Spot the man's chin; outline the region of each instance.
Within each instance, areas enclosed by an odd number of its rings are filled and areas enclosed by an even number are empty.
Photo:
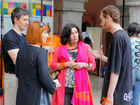
[[[109,29],[105,27],[102,29],[107,32],[109,32]]]
[[[22,31],[26,30],[26,28],[23,28]]]

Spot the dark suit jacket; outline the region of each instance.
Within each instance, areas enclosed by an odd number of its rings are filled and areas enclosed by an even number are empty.
[[[29,45],[27,45],[27,46],[20,50],[19,51],[16,62],[16,75],[19,79],[18,83],[18,87],[17,96],[16,105],[40,105],[40,100],[41,88],[44,88],[46,91],[51,93],[52,95],[55,91],[55,88],[56,86],[52,79],[50,77],[48,73],[48,55],[46,51],[42,48],[37,47]]]

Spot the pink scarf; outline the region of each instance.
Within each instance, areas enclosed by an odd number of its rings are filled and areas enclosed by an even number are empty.
[[[87,72],[88,71],[84,68],[83,68],[79,70],[76,70],[74,71],[75,79],[74,93],[72,99],[72,104],[77,105],[93,105],[92,94],[90,83],[89,78]],[[78,51],[77,62],[87,62],[87,53],[86,48],[85,48],[83,43],[81,42],[79,42],[78,45]]]

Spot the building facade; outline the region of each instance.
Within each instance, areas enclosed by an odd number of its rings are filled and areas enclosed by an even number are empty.
[[[50,23],[51,28],[53,29],[53,33],[59,36],[60,36],[62,29],[66,23],[74,23],[78,25],[81,29],[82,22],[89,22],[91,25],[91,27],[100,27],[100,20],[99,18],[100,10],[107,5],[111,4],[115,5],[120,9],[121,13],[121,23],[122,25],[123,2],[124,0],[78,0],[42,0],[43,2],[43,9],[42,13],[43,19],[42,21],[45,23]],[[0,28],[0,32],[5,33],[11,28],[12,28],[12,24],[11,22],[10,15],[14,7],[21,6],[28,9],[30,13],[30,21],[41,21],[41,0],[16,0],[3,0],[3,5],[0,1],[0,14],[3,6],[3,18],[4,16],[3,23],[3,29]],[[124,29],[127,29],[128,25],[132,22],[138,22],[140,25],[140,13],[139,15],[140,9],[140,0],[125,0],[124,20]],[[110,41],[112,37],[112,36],[107,33],[106,33],[103,31],[101,40],[99,41],[104,45],[103,49],[106,56],[109,45]]]

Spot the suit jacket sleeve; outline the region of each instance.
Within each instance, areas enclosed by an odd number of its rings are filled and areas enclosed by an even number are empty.
[[[48,71],[49,71],[48,68],[48,56],[47,52],[43,49],[40,53],[38,57],[38,62],[37,60],[38,64],[38,72],[40,81],[43,87],[44,88],[49,92],[52,94],[56,91],[55,90],[56,85],[53,81],[51,77],[49,76]]]

